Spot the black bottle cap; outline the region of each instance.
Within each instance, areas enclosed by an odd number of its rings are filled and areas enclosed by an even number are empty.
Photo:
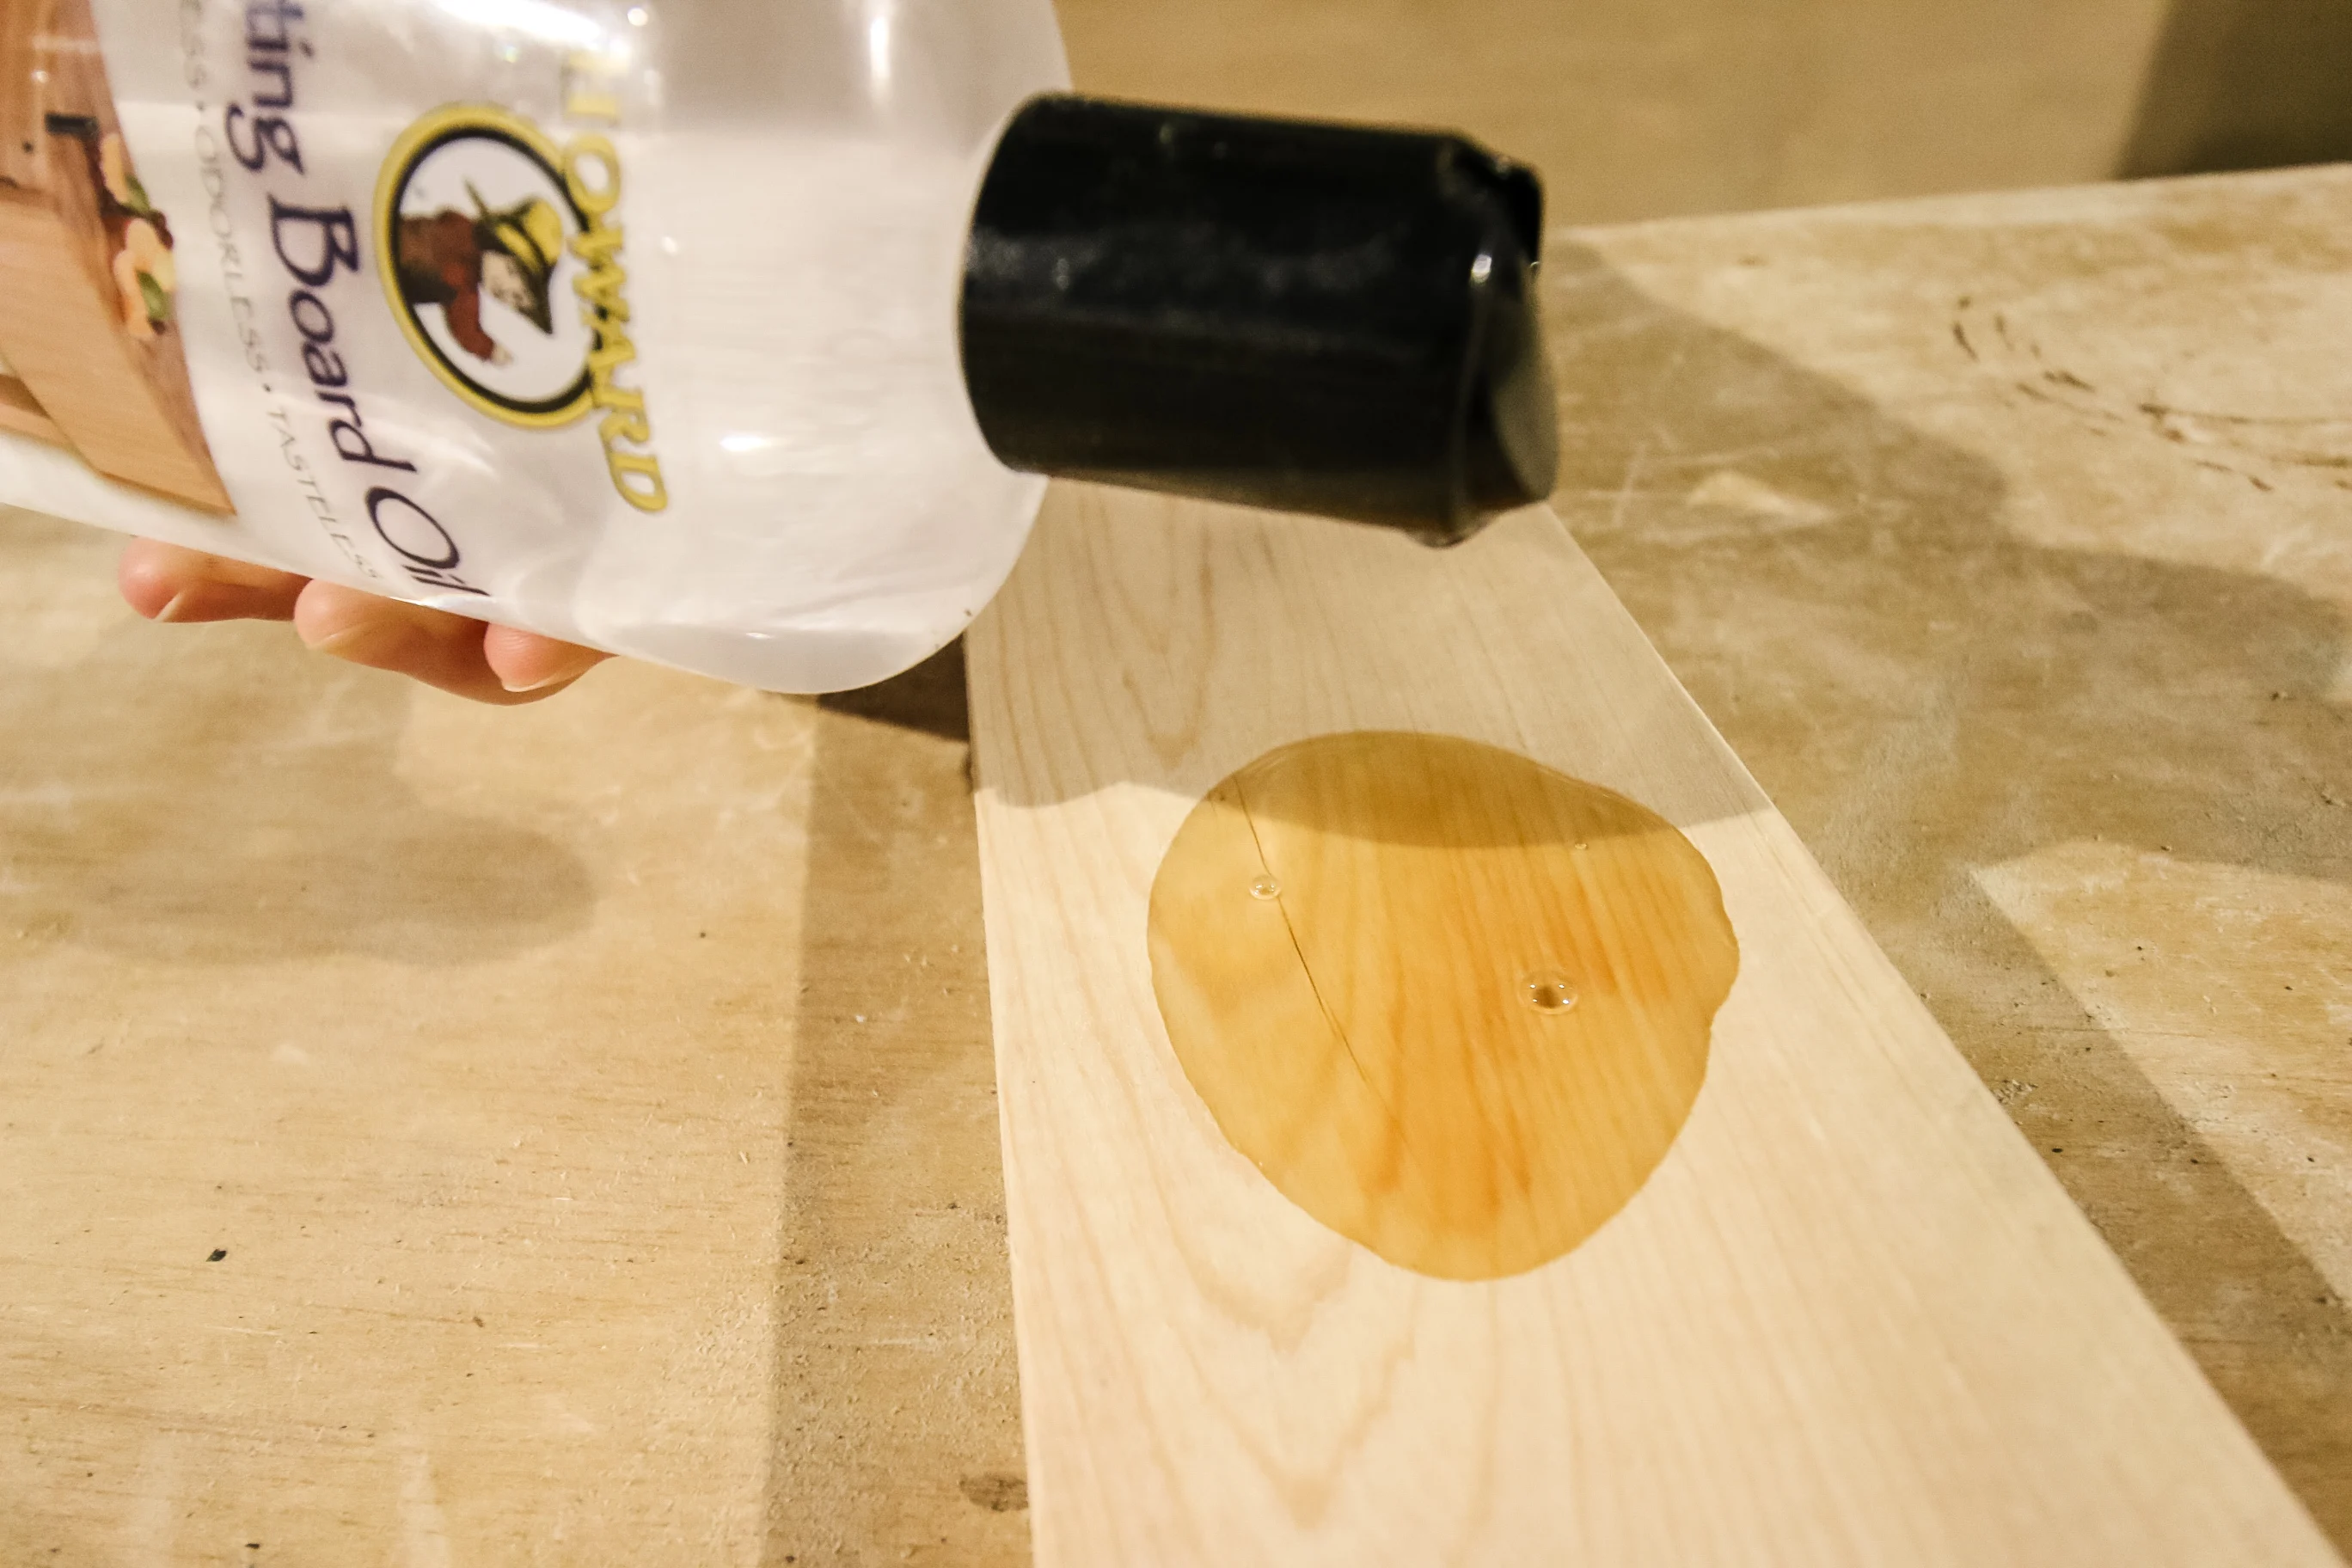
[[[960,323],[965,380],[982,430],[997,457],[1013,468],[1396,526],[1439,543],[1465,538],[1490,515],[1547,496],[1557,465],[1555,412],[1532,287],[1541,240],[1541,187],[1533,174],[1458,137],[1175,110],[1055,95],[1030,100],[1010,122],[980,191],[967,253]]]

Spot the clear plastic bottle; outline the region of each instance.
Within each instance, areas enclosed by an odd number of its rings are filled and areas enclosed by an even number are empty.
[[[99,261],[138,341],[127,392],[76,384],[97,374],[0,310],[0,348],[80,455],[13,439],[0,447],[0,499],[781,690],[847,689],[903,669],[955,637],[1010,573],[1052,470],[1373,517],[1381,477],[1335,491],[1315,476],[1363,465],[1343,433],[1369,428],[1346,395],[1322,396],[1317,431],[1285,435],[1279,413],[1219,432],[1150,389],[1297,385],[1299,366],[1349,358],[1346,384],[1386,398],[1404,357],[1463,357],[1462,333],[1513,343],[1525,383],[1532,315],[1496,327],[1412,324],[1437,347],[1348,339],[1361,302],[1226,243],[1214,181],[1239,121],[1097,106],[1040,113],[1010,167],[1006,125],[1067,79],[1049,0],[387,0],[354,5],[94,0],[94,49],[72,49],[81,0],[56,0],[57,72],[80,71],[79,100],[41,71],[30,140],[61,192],[79,175],[62,137],[90,149],[88,163],[102,231],[165,230]],[[1494,248],[1476,224],[1514,226],[1518,285],[1538,245],[1523,175],[1506,192],[1486,162],[1468,238],[1410,258],[1442,315],[1488,287]],[[1541,491],[1550,458],[1522,407],[1515,473],[1382,519],[1433,531]],[[140,464],[138,442],[99,428],[152,392],[169,426],[174,395],[193,405],[191,461],[218,476],[216,490]],[[1446,180],[1484,155],[1443,138],[1318,144],[1314,128],[1276,128],[1258,163],[1297,183],[1296,136],[1360,173],[1412,141]],[[1528,387],[1440,415],[1422,465],[1462,470],[1496,445],[1485,407],[1537,406]],[[1199,300],[1169,300],[1207,272],[1178,255],[1206,235],[1208,253],[1244,258]],[[1390,170],[1354,198],[1369,218],[1330,243],[1379,247]],[[1423,404],[1507,375],[1441,363]],[[1294,223],[1257,196],[1241,226]],[[1126,151],[1069,172],[1105,136]],[[1162,371],[1204,351],[1200,381]],[[976,236],[976,200],[1005,220]]]

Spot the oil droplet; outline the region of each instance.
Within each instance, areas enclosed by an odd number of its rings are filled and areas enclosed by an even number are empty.
[[[1249,891],[1252,898],[1261,900],[1271,900],[1278,898],[1282,890],[1280,882],[1273,877],[1262,876],[1250,882]]]
[[[1564,972],[1553,969],[1544,969],[1530,973],[1521,982],[1523,996],[1528,1005],[1542,1013],[1556,1015],[1564,1013],[1575,1007],[1578,998],[1574,985]]]
[[[1178,1060],[1224,1135],[1302,1210],[1397,1266],[1440,1278],[1483,1280],[1523,1272],[1567,1253],[1622,1209],[1668,1152],[1704,1082],[1713,1018],[1737,975],[1738,948],[1708,863],[1674,826],[1632,800],[1503,751],[1457,739],[1394,732],[1319,737],[1267,753],[1220,784],[1187,817],[1156,874],[1148,933],[1154,989]],[[1233,920],[1232,889],[1274,883],[1284,921]]]

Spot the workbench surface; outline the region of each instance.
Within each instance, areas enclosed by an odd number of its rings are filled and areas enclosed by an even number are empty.
[[[0,1555],[17,1562],[1017,1563],[1026,1528],[960,667],[952,654],[877,690],[814,704],[625,665],[538,709],[492,711],[300,653],[283,627],[151,627],[114,602],[107,538],[22,513],[0,520]],[[1655,641],[2326,1528],[2352,1543],[2352,169],[1557,233],[1545,268],[1567,455],[1559,509]]]

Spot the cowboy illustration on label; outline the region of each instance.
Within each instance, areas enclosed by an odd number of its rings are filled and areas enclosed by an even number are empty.
[[[574,285],[590,270],[573,243],[591,231],[591,220],[566,183],[562,147],[522,117],[488,106],[454,106],[427,114],[396,143],[380,181],[376,216],[379,262],[389,301],[412,344],[443,383],[479,411],[504,423],[545,429],[572,424],[589,413],[593,379],[587,362],[596,342],[593,320],[583,320]]]
[[[401,294],[412,306],[440,306],[450,336],[468,353],[499,367],[512,363],[513,353],[491,336],[482,324],[481,298],[485,292],[547,335],[554,331],[549,285],[563,249],[564,229],[561,216],[548,201],[532,195],[494,212],[468,183],[474,215],[446,208],[427,216],[401,216],[397,220],[395,262]]]
[[[668,498],[634,339],[622,222],[623,177],[620,150],[602,129],[577,130],[559,142],[530,120],[495,105],[448,105],[423,116],[395,140],[382,168],[373,213],[378,265],[394,318],[418,357],[448,389],[480,413],[508,425],[548,431],[590,422],[613,488],[629,505],[647,513],[665,510]]]

